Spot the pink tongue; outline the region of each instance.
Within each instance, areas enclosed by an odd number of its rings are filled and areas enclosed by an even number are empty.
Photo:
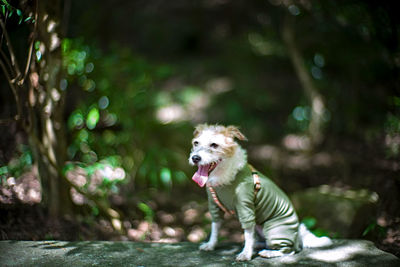
[[[196,182],[200,187],[203,187],[206,183],[208,179],[208,173],[210,166],[210,164],[206,164],[208,165],[199,165],[198,167],[198,171],[193,175],[192,180]]]

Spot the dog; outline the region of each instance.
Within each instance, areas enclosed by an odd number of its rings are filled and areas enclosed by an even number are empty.
[[[207,185],[208,205],[212,220],[210,237],[208,241],[200,245],[199,249],[203,251],[214,250],[217,244],[219,231],[224,212],[236,215],[244,231],[244,248],[237,256],[235,260],[242,261],[252,260],[255,244],[255,233],[256,225],[262,229],[262,233],[266,241],[266,248],[258,253],[261,257],[270,258],[291,255],[300,251],[304,247],[317,247],[330,245],[332,241],[327,237],[317,238],[303,224],[299,224],[299,219],[291,202],[284,192],[268,178],[260,173],[247,163],[247,153],[235,140],[248,140],[236,126],[226,126],[201,124],[195,127],[192,148],[189,158],[189,164],[199,167],[191,179],[201,187]]]

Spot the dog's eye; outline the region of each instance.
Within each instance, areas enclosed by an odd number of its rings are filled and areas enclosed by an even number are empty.
[[[214,149],[218,148],[218,144],[214,143],[210,144],[210,147],[214,148]]]
[[[199,144],[198,141],[194,141],[193,144],[195,146],[197,146]]]

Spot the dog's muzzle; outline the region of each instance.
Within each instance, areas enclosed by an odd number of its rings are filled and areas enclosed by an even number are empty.
[[[199,165],[197,164],[198,168],[197,172],[193,175],[192,180],[196,182],[200,187],[203,187],[206,183],[208,179],[210,173],[215,169],[218,164],[218,162],[213,162],[209,164]],[[201,157],[194,155],[192,158],[192,160],[195,164],[196,162],[195,161],[196,159],[198,164],[199,161],[200,163]],[[193,159],[195,158],[193,157],[199,157],[197,158]]]
[[[195,164],[197,164],[201,161],[201,157],[197,155],[193,155],[191,159],[193,160],[191,161]]]

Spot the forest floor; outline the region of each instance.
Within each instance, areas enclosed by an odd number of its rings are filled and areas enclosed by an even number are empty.
[[[195,243],[185,242],[173,243],[175,244],[122,241],[118,242],[112,241],[0,241],[0,261],[3,266],[112,266],[239,266],[247,267],[254,266],[309,266],[320,267],[343,266],[376,266],[397,267],[400,263],[400,259],[390,254],[377,249],[372,242],[361,240],[335,240],[331,246],[311,249],[307,248],[298,253],[284,257],[279,257],[267,259],[257,255],[258,248],[252,260],[245,262],[238,262],[234,259],[241,249],[241,244],[226,242],[219,244],[214,251],[199,252]]]

